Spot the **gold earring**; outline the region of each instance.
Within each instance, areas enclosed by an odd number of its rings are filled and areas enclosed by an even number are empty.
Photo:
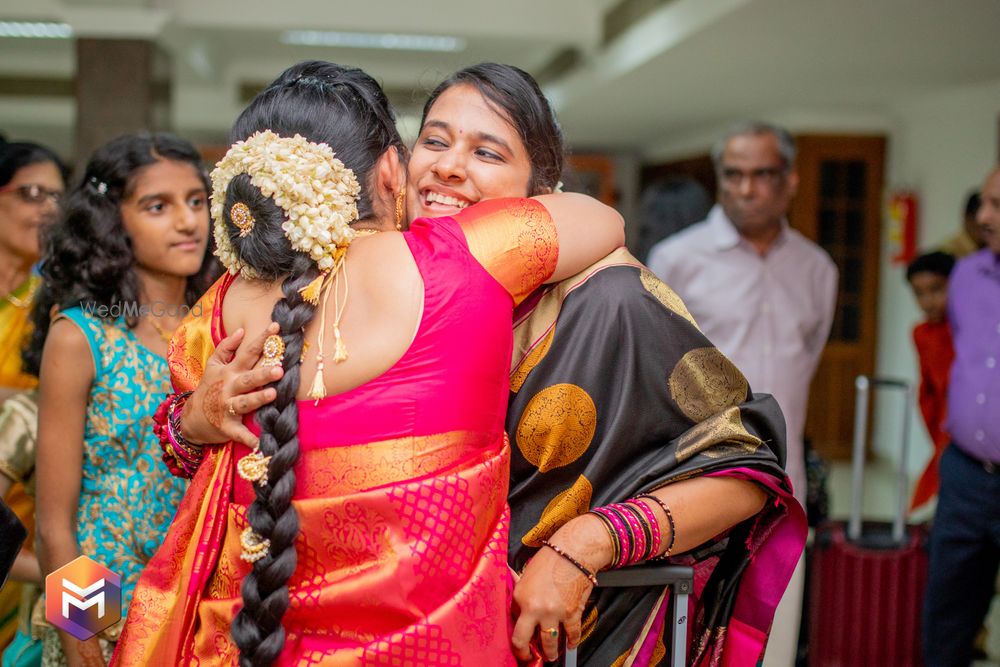
[[[405,186],[404,186],[397,195],[395,203],[395,226],[398,231],[401,231],[403,227],[402,225],[404,212]]]

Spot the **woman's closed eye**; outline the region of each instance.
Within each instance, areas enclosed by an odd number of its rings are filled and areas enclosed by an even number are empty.
[[[434,137],[426,137],[421,141],[422,145],[432,149],[443,149],[448,147],[446,143],[442,140],[438,138]]]
[[[504,158],[497,153],[491,150],[483,148],[476,149],[476,155],[483,158],[491,161],[504,162]]]

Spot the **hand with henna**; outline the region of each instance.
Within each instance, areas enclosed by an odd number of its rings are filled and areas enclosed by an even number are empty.
[[[581,570],[551,548],[543,546],[528,562],[514,588],[513,594],[517,616],[512,639],[515,654],[519,660],[528,661],[532,656],[532,644],[540,645],[542,657],[547,661],[556,660],[559,655],[561,639],[565,639],[566,648],[575,648],[580,642],[583,611],[593,587],[591,582]],[[613,556],[611,540],[601,520],[594,516],[585,514],[568,521],[547,540],[571,556],[590,571],[595,573],[609,565]]]
[[[550,661],[558,658],[559,638],[565,636],[567,647],[572,648],[580,643],[582,613],[592,587],[586,576],[570,562],[550,548],[542,547],[527,564],[514,587],[514,601],[519,610],[512,641],[516,656],[521,660],[530,660],[534,637],[539,637],[543,657]],[[669,484],[649,492],[672,510],[672,521],[655,501],[642,500],[655,515],[663,538],[657,557],[670,547],[673,555],[684,553],[718,536],[733,526],[754,516],[765,506],[769,496],[765,490],[752,481],[734,478],[697,477]],[[603,522],[593,514],[583,514],[567,522],[547,540],[594,573],[610,566],[614,557],[612,539]],[[718,502],[718,498],[726,498],[724,505]],[[669,531],[677,531],[676,539]]]
[[[81,641],[64,632],[60,631],[59,636],[63,650],[64,662],[67,667],[106,667],[107,663],[104,656],[98,637],[94,636],[87,640]]]
[[[78,642],[77,647],[81,662],[81,667],[106,667],[106,662],[101,647],[96,637],[86,641]]]
[[[181,434],[189,441],[196,444],[220,443],[233,440],[254,448],[258,439],[243,423],[243,416],[275,400],[276,390],[265,386],[280,379],[284,373],[281,366],[266,367],[258,364],[267,336],[278,333],[279,327],[273,322],[263,333],[250,342],[243,342],[244,333],[242,328],[221,341],[206,364],[200,384],[185,404],[180,421]]]

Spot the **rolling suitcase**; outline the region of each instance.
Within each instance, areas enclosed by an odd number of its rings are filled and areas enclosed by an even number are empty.
[[[920,645],[920,619],[928,565],[926,527],[905,525],[908,489],[906,474],[910,419],[914,397],[912,385],[906,381],[859,376],[856,381],[857,395],[854,431],[851,514],[848,522],[828,522],[817,528],[810,574],[809,666],[813,667],[892,666],[917,667],[922,664]],[[901,391],[904,399],[901,457],[897,483],[897,506],[893,523],[861,521],[865,451],[870,391],[871,387]]]

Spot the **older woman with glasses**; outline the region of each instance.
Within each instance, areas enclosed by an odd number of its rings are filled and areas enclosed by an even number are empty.
[[[32,143],[8,143],[0,139],[0,495],[32,533],[34,505],[21,482],[22,461],[33,461],[33,452],[22,452],[33,439],[34,427],[27,438],[11,436],[13,425],[32,422],[21,417],[35,414],[33,392],[20,395],[7,406],[5,401],[16,393],[32,389],[38,380],[23,369],[21,354],[29,329],[30,311],[40,279],[31,272],[40,255],[40,230],[56,218],[65,184],[66,167],[51,149]],[[30,551],[33,535],[29,535],[26,549],[19,555],[11,571],[11,580],[0,593],[0,650],[11,641],[17,626],[16,610],[21,603],[22,585],[39,584],[41,579],[37,559]]]
[[[39,279],[30,272],[40,253],[40,229],[56,218],[59,201],[65,188],[65,169],[57,155],[49,149],[33,143],[0,143],[0,296],[0,377],[0,401],[13,390],[32,388],[36,379],[23,373],[21,366],[21,349],[28,322],[28,314]]]

